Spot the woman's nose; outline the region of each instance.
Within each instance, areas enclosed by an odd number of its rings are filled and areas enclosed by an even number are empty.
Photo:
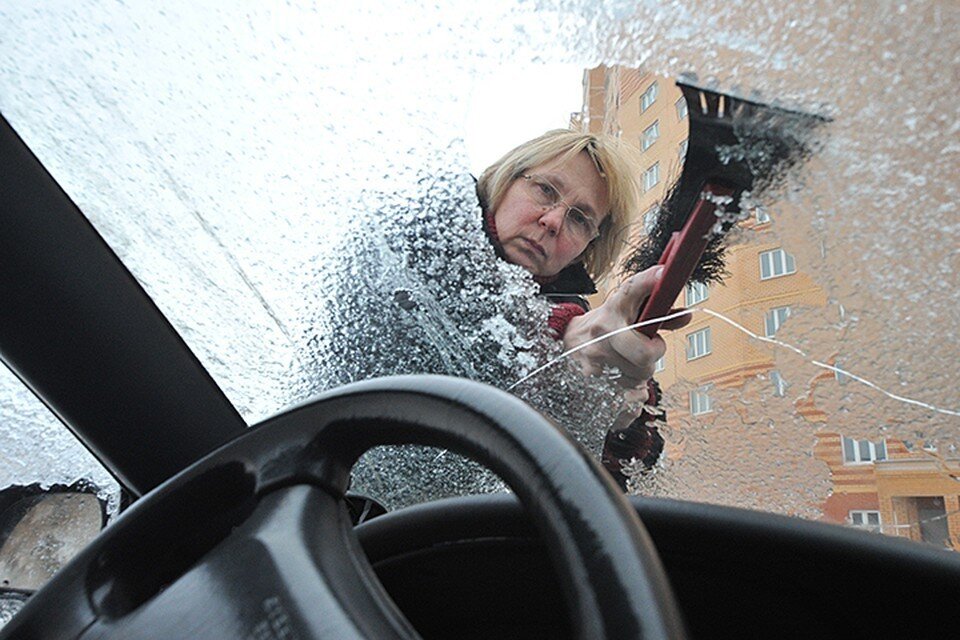
[[[564,207],[559,204],[551,208],[544,210],[539,219],[539,224],[543,227],[547,229],[551,236],[555,236],[559,234],[562,228],[565,216],[565,212]]]

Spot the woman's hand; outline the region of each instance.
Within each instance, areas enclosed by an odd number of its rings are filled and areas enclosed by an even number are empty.
[[[571,355],[580,365],[584,375],[619,374],[618,381],[622,386],[630,388],[643,387],[653,375],[656,361],[666,352],[666,346],[659,334],[650,339],[636,330],[622,332],[584,348]],[[635,323],[643,303],[652,291],[664,268],[656,266],[628,278],[597,308],[570,320],[563,337],[564,349],[571,349],[600,336]],[[677,329],[690,322],[690,315],[685,315],[663,324],[665,329]]]

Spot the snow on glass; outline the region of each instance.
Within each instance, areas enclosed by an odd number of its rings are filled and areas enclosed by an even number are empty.
[[[503,387],[560,350],[560,343],[550,336],[545,321],[550,305],[537,294],[537,287],[525,270],[498,259],[480,224],[482,217],[473,180],[467,173],[447,171],[441,161],[417,168],[416,188],[406,194],[364,192],[362,202],[376,202],[376,210],[349,218],[340,247],[314,264],[318,280],[332,284],[304,310],[308,329],[298,361],[304,364],[298,375],[297,397],[306,399],[321,391],[354,381],[385,375],[428,373],[460,376]],[[353,490],[376,496],[392,506],[448,495],[502,490],[502,482],[473,464],[451,454],[419,447],[379,448],[366,455],[356,468]],[[551,375],[539,377],[516,394],[563,424],[598,455],[607,426],[611,425],[622,402],[603,379],[586,384],[572,366],[563,366]],[[593,411],[571,410],[589,406]]]
[[[549,63],[621,64],[673,78],[689,71],[721,90],[831,116],[822,145],[802,168],[753,197],[774,220],[767,232],[744,225],[729,240],[738,257],[757,242],[790,251],[807,295],[776,336],[804,354],[759,340],[762,320],[740,310],[709,307],[757,334],[737,348],[727,367],[762,360],[771,364],[729,385],[677,378],[664,395],[666,452],[654,474],[635,474],[631,490],[815,517],[832,490],[828,468],[812,451],[820,434],[898,441],[948,471],[956,467],[957,417],[935,409],[957,410],[960,312],[954,303],[960,229],[956,209],[960,154],[957,105],[942,66],[957,63],[949,45],[960,21],[955,7],[937,2],[808,8],[789,3],[568,1],[493,2],[477,8],[370,2],[344,9],[226,3],[205,8],[183,1],[156,7],[93,4],[58,10],[20,3],[0,9],[0,33],[12,54],[0,62],[0,108],[141,281],[250,423],[347,381],[400,373],[442,373],[467,377],[507,388],[558,356],[562,347],[545,333],[546,306],[529,275],[496,259],[480,228],[464,125],[480,80],[507,66],[537,77]],[[108,486],[109,477],[10,375],[0,376],[3,483],[68,483],[80,476]],[[394,506],[447,494],[503,489],[497,479],[442,451],[373,451],[361,462],[354,485]],[[630,408],[607,378],[584,380],[565,361],[516,386],[514,392],[552,417],[595,453],[617,414]],[[763,162],[762,144],[722,149],[729,158]],[[494,89],[503,103],[532,102],[519,85]],[[711,411],[690,416],[690,392],[708,394]],[[840,377],[846,370],[888,393]],[[501,152],[523,139],[504,140]]]

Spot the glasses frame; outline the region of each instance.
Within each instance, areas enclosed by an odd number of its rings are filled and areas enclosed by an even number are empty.
[[[543,176],[538,174],[520,174],[520,178],[524,179],[529,185],[539,181],[549,186],[556,195],[556,201],[552,204],[542,204],[536,200],[536,196],[531,194],[530,198],[544,213],[562,205],[564,208],[564,214],[560,230],[563,230],[571,214],[571,211],[577,211],[584,218],[592,223],[593,231],[588,238],[579,238],[584,244],[588,244],[600,236],[600,226],[595,219],[595,217],[588,214],[578,207],[569,204],[563,197],[560,191],[550,180]],[[576,229],[575,223],[571,223],[571,229]],[[574,231],[570,231],[576,237],[579,235]]]

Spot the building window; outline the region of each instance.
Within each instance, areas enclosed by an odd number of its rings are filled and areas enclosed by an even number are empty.
[[[758,206],[755,212],[756,220],[757,224],[762,224],[770,222],[771,218],[768,212],[762,207]]]
[[[950,528],[947,521],[944,496],[919,497],[909,498],[916,510],[921,540],[942,547],[951,548],[950,537]]]
[[[840,370],[844,368],[841,365],[841,361],[835,361],[833,366],[837,369],[834,372],[835,379],[839,384],[844,385],[849,381],[850,377],[846,374]]]
[[[659,183],[660,178],[659,173],[659,161],[645,171],[643,175],[643,185],[644,191],[648,191],[654,186]]]
[[[659,119],[643,131],[641,139],[641,145],[643,152],[650,148],[659,137]]]
[[[643,225],[645,233],[649,235],[656,226],[659,212],[658,206],[654,205],[643,214]]]
[[[760,263],[760,271],[762,280],[791,274],[796,272],[795,262],[793,257],[782,249],[777,249],[770,251],[764,252],[759,255]]]
[[[642,95],[640,101],[640,111],[641,113],[645,112],[648,108],[654,104],[658,94],[658,85],[655,81]]]
[[[710,328],[707,327],[703,329],[687,335],[687,361],[691,360],[711,354],[711,339]]]
[[[765,313],[765,324],[764,328],[766,337],[773,337],[786,320],[790,315],[790,306],[785,306],[771,309]]]
[[[709,387],[703,387],[691,391],[689,395],[690,401],[690,413],[693,415],[699,415],[707,413],[712,410],[712,405],[710,397],[708,393]]]
[[[845,464],[859,464],[887,460],[886,442],[882,439],[876,442],[865,440],[857,440],[843,436],[842,440],[843,458]]]
[[[655,372],[660,372],[664,370],[665,368],[665,356],[663,356],[656,361],[655,366]]]
[[[687,152],[689,139],[684,139],[678,146],[678,157],[681,162],[684,162]]]
[[[708,298],[708,288],[706,284],[695,282],[689,282],[685,289],[685,306],[689,307],[705,300]]]
[[[676,101],[675,105],[678,121],[683,119],[687,117],[688,113],[688,109],[686,99],[682,96]]]
[[[868,530],[877,533],[881,533],[881,527],[880,512],[871,510],[851,510],[849,513],[849,521],[852,526]]]
[[[780,373],[776,370],[772,370],[769,375],[774,388],[774,395],[777,397],[785,397],[787,387],[789,386]]]

